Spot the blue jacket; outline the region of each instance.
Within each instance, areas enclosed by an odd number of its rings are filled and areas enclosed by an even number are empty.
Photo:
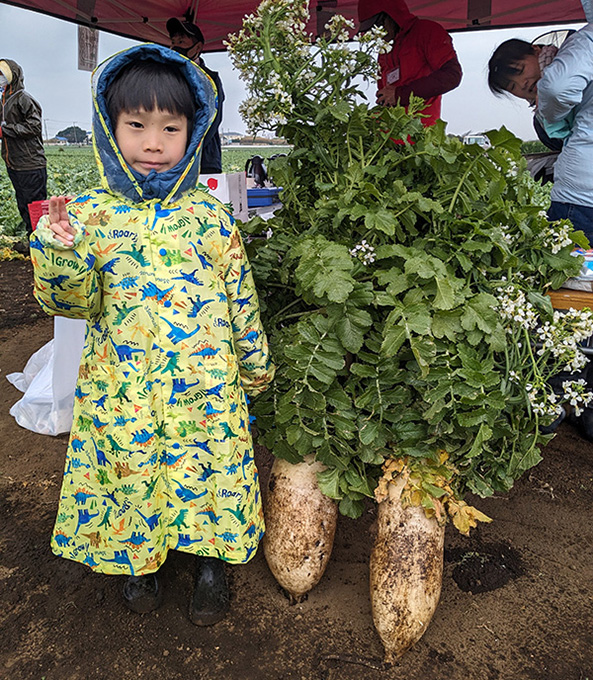
[[[554,169],[554,184],[551,194],[552,201],[593,207],[593,24],[588,24],[564,42],[551,64],[547,67],[538,83],[538,111],[548,124],[555,124],[566,118],[570,112],[574,111],[574,121],[571,134],[564,145]]]

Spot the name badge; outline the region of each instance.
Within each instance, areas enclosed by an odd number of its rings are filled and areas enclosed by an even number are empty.
[[[386,80],[389,85],[396,83],[400,78],[400,68],[398,67],[387,73],[387,75]]]

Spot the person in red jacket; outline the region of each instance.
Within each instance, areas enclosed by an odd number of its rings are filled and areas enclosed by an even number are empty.
[[[426,100],[423,122],[425,126],[433,125],[441,115],[441,95],[456,88],[461,81],[462,70],[449,35],[441,25],[433,21],[421,19],[411,13],[403,0],[358,0],[359,31],[365,32],[378,25],[388,31],[385,40],[392,43],[392,51],[378,56],[381,73],[377,95],[377,104],[389,106],[400,105],[407,107],[411,93]]]

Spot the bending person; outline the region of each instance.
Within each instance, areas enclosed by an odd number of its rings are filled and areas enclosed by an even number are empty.
[[[377,104],[389,106],[401,105],[407,107],[411,94],[427,100],[422,121],[424,126],[431,126],[440,118],[442,94],[452,90],[459,85],[462,75],[462,70],[450,37],[441,25],[433,21],[421,19],[411,13],[403,0],[358,0],[359,32],[366,32],[374,26],[382,26],[387,32],[385,40],[392,43],[391,52],[378,56],[381,72],[377,97]]]
[[[589,240],[593,240],[593,24],[588,24],[569,37],[560,48],[556,56],[545,70],[537,86],[538,99],[537,111],[549,126],[561,124],[568,116],[573,115],[572,131],[564,144],[555,166],[555,179],[551,194],[552,203],[548,213],[550,220],[569,219],[575,228],[583,231]]]

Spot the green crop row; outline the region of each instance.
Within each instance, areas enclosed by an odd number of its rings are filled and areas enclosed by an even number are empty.
[[[52,147],[45,148],[48,164],[48,195],[75,195],[99,184],[100,180],[93,153],[92,147]],[[24,236],[24,228],[20,218],[13,189],[3,165],[0,165],[0,235],[15,236]],[[287,152],[285,147],[249,147],[251,148],[222,149],[223,173],[244,171],[247,160],[256,154],[266,158],[275,154]]]

